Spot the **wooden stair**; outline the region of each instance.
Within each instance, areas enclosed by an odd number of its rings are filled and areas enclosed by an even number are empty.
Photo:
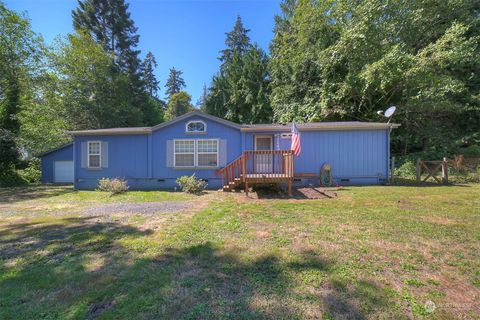
[[[239,185],[244,184],[245,194],[248,194],[249,184],[270,183],[277,183],[286,182],[288,185],[289,194],[291,194],[292,185],[294,172],[293,167],[293,152],[290,150],[256,150],[254,151],[245,151],[236,159],[223,168],[218,170],[217,173],[222,176],[222,186],[221,191],[230,192],[235,190]]]
[[[233,181],[229,181],[228,184],[227,184],[222,187],[222,191],[226,192],[230,192],[232,191],[242,183],[242,182],[241,178],[237,178],[239,177],[235,178],[234,179]]]

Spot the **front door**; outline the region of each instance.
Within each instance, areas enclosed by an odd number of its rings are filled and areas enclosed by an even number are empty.
[[[255,154],[255,169],[256,173],[271,173],[273,170],[273,158],[272,154]],[[256,135],[255,138],[255,150],[273,150],[273,141],[272,136],[266,135]]]

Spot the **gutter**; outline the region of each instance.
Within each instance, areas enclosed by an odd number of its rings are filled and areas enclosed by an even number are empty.
[[[366,125],[349,125],[327,126],[323,125],[315,126],[311,126],[305,127],[297,126],[299,131],[327,131],[350,130],[373,130],[392,129],[400,127],[400,124],[393,124],[374,123]],[[244,127],[240,129],[243,132],[267,132],[278,131],[291,132],[291,126],[273,127],[263,127],[259,126],[257,127]]]
[[[100,129],[96,130],[92,130],[70,131],[66,131],[66,133],[75,136],[79,135],[83,136],[102,135],[142,135],[151,134],[152,132],[151,128],[145,129],[141,128],[143,129],[133,130],[104,130]]]

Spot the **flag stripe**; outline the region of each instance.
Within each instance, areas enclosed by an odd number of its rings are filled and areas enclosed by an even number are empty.
[[[292,123],[292,137],[291,150],[293,151],[294,155],[299,156],[301,152],[301,146],[300,135],[298,131],[297,127],[295,123]]]

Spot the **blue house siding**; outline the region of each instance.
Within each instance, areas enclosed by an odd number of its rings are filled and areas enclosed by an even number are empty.
[[[331,164],[333,176],[338,184],[375,184],[385,181],[388,175],[389,149],[388,130],[334,130],[330,131],[301,131],[301,137],[302,151],[299,157],[294,157],[294,170],[296,174],[307,173],[319,174],[321,167],[325,162]],[[286,150],[290,149],[291,140],[282,138],[280,132],[247,132],[245,136],[245,150],[254,150],[254,135],[272,135],[274,148],[281,150]],[[304,179],[296,184],[314,184],[319,182],[315,179]]]
[[[43,183],[54,183],[54,161],[73,161],[73,144],[70,144],[63,147],[40,156],[41,160],[41,168],[42,172],[41,181]]]
[[[226,152],[226,164],[240,156],[242,152],[241,145],[241,134],[239,130],[205,118],[197,115],[184,120],[154,131],[152,135],[153,145],[153,178],[164,180],[159,183],[159,187],[164,188],[173,188],[178,186],[175,181],[178,177],[195,173],[198,178],[208,180],[208,187],[216,189],[221,188],[221,177],[215,174],[218,168],[212,169],[180,169],[171,167],[167,167],[166,158],[167,140],[184,139],[218,139],[227,141]],[[185,124],[193,120],[199,120],[204,121],[207,125],[207,133],[201,134],[189,134],[185,133]],[[219,152],[224,152],[220,149]]]
[[[87,136],[75,136],[76,163],[81,163],[81,143],[91,141],[108,141],[108,168],[96,169],[90,169],[75,165],[75,187],[79,189],[93,189],[97,187],[99,179],[103,177],[121,177],[126,179],[131,189],[172,189],[178,186],[175,179],[183,175],[191,175],[195,173],[198,178],[208,180],[208,188],[217,189],[221,187],[221,177],[215,173],[218,168],[208,169],[179,169],[167,166],[167,141],[178,139],[213,139],[226,140],[226,164],[241,155],[241,135],[240,130],[233,128],[197,115],[158,129],[149,134],[141,135]],[[185,124],[192,120],[203,120],[207,125],[207,134],[185,134]]]
[[[326,162],[331,164],[332,168],[332,173],[339,184],[370,184],[382,182],[387,178],[388,172],[388,161],[387,138],[388,134],[386,130],[359,130],[355,131],[335,131],[313,132],[302,132],[302,153],[299,157],[295,158],[295,173],[319,173],[322,164]]]
[[[104,177],[119,177],[127,179],[132,188],[142,188],[141,181],[148,178],[148,135],[117,135],[113,136],[75,136],[75,187],[79,189],[95,189],[98,185],[98,180]],[[97,141],[108,142],[108,167],[99,169],[82,168],[82,152],[81,148],[82,142],[87,142],[89,141]]]

